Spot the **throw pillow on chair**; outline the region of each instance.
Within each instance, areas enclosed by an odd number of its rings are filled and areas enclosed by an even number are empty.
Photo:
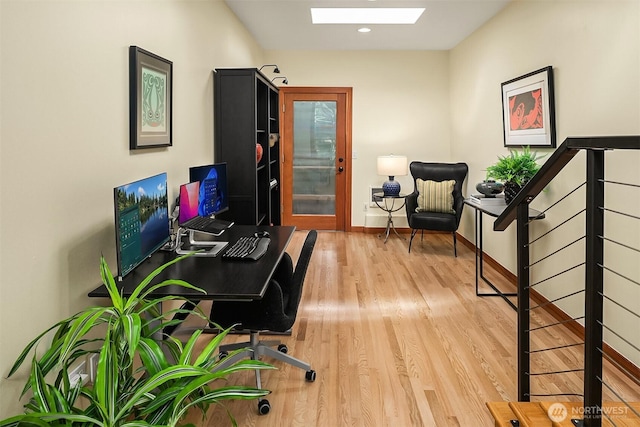
[[[453,192],[455,180],[438,181],[424,180],[417,178],[416,184],[418,195],[416,212],[438,212],[454,214],[455,210],[453,209],[454,201]]]

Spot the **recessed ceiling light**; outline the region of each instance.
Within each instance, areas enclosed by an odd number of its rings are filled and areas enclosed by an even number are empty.
[[[358,29],[358,32],[365,33],[371,32],[371,29],[366,27],[363,27]],[[374,0],[369,0],[372,1]]]
[[[311,8],[312,24],[415,24],[424,11],[424,8]]]

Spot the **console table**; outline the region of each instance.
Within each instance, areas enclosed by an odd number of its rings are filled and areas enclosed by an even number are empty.
[[[500,291],[484,274],[483,230],[482,219],[483,214],[498,218],[502,212],[506,209],[507,205],[503,203],[501,204],[480,204],[469,199],[465,199],[464,203],[468,206],[474,209],[475,213],[474,239],[476,260],[475,261],[475,283],[476,295],[480,297],[496,296],[500,297],[504,300],[516,311],[518,307],[507,297],[514,296],[518,296],[517,292],[512,292],[508,293]],[[544,219],[544,214],[534,209],[529,208],[529,220]],[[479,279],[482,279],[494,292],[485,292],[481,293],[479,290]]]

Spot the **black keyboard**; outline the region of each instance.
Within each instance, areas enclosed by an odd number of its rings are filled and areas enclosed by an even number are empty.
[[[228,260],[251,261],[257,260],[264,255],[268,248],[270,241],[270,237],[248,236],[241,237],[222,254],[222,259]]]

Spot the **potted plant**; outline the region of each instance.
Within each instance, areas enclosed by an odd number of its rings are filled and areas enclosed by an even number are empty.
[[[537,172],[540,168],[536,161],[544,156],[540,156],[535,152],[531,152],[529,147],[524,147],[521,153],[516,150],[511,151],[509,155],[505,156],[498,156],[498,161],[486,169],[486,177],[502,181],[504,185],[505,202],[509,204],[522,188]]]
[[[90,307],[52,326],[29,343],[20,355],[8,375],[14,374],[45,336],[54,331],[51,345],[42,355],[33,355],[30,375],[23,391],[23,395],[30,390],[33,395],[25,406],[25,413],[0,421],[0,426],[36,425],[59,426],[177,426],[190,408],[198,408],[204,416],[211,403],[218,403],[226,399],[254,399],[267,395],[269,391],[249,387],[224,384],[218,388],[213,387],[213,382],[226,379],[231,373],[243,370],[264,369],[273,367],[256,360],[243,360],[225,367],[214,352],[229,330],[225,330],[212,339],[199,354],[194,354],[195,343],[202,331],[195,331],[185,344],[172,337],[157,338],[165,327],[176,324],[177,320],[164,321],[164,317],[178,312],[191,314],[207,319],[199,310],[174,309],[163,314],[157,309],[160,303],[181,298],[171,297],[147,299],[151,292],[163,286],[176,285],[204,291],[181,280],[169,280],[150,286],[152,281],[162,270],[189,255],[184,255],[158,268],[140,283],[130,297],[121,297],[112,273],[102,257],[100,263],[101,277],[110,294],[111,306]],[[94,384],[70,384],[69,370],[89,354],[99,354]],[[237,425],[232,415],[228,412],[232,425]]]

